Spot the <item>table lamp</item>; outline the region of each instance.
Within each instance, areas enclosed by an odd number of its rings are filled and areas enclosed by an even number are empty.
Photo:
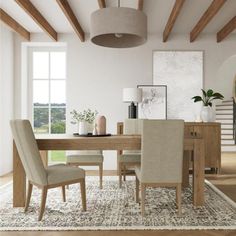
[[[123,102],[130,103],[128,110],[129,118],[137,118],[137,105],[134,104],[140,102],[141,102],[142,98],[142,89],[140,88],[124,88],[123,91]]]

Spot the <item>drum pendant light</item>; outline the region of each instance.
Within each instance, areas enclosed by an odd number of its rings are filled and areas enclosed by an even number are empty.
[[[135,47],[141,45],[145,43],[147,39],[147,17],[142,11],[131,8],[121,7],[118,4],[118,7],[114,7],[104,8],[98,10],[92,13],[91,18],[91,41],[95,44],[101,46],[115,48],[124,48]]]

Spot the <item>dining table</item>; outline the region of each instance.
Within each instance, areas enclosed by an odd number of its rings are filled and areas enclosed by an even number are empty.
[[[115,135],[100,137],[80,137],[68,134],[41,134],[35,136],[36,141],[43,160],[47,156],[47,152],[51,150],[125,150],[141,150],[141,135]],[[192,194],[193,206],[204,206],[204,161],[205,159],[203,138],[199,136],[184,136],[184,151],[192,154],[193,168]],[[26,175],[14,141],[13,142],[13,207],[24,207],[26,200]],[[183,187],[188,187],[189,170],[184,167],[189,160],[184,158],[183,168]]]

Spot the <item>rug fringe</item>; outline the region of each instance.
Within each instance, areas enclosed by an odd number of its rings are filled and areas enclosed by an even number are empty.
[[[226,195],[219,189],[215,186],[209,181],[205,179],[205,183],[210,187],[219,195],[231,205],[236,209],[236,202],[235,202]]]
[[[236,230],[236,226],[167,226],[153,227],[149,226],[145,227],[141,226],[132,227],[126,226],[128,227],[119,226],[121,227],[101,227],[97,226],[99,227],[26,227],[28,228],[22,227],[13,227],[15,228],[4,227],[0,228],[0,231],[84,231],[82,230],[89,231],[107,231],[105,230],[113,231],[134,230],[143,230],[147,231],[160,230],[166,230],[170,231],[177,230]]]

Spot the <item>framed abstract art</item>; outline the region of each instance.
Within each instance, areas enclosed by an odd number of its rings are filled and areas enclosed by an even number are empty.
[[[138,108],[138,118],[149,119],[167,119],[167,86],[163,85],[138,85],[137,87],[142,89],[142,101],[139,103]]]
[[[153,84],[163,84],[167,85],[168,91],[168,102],[167,107],[168,119],[183,119],[186,121],[195,121],[199,113],[201,108],[201,104],[194,104],[191,98],[197,94],[200,94],[203,87],[203,51],[153,51]]]

